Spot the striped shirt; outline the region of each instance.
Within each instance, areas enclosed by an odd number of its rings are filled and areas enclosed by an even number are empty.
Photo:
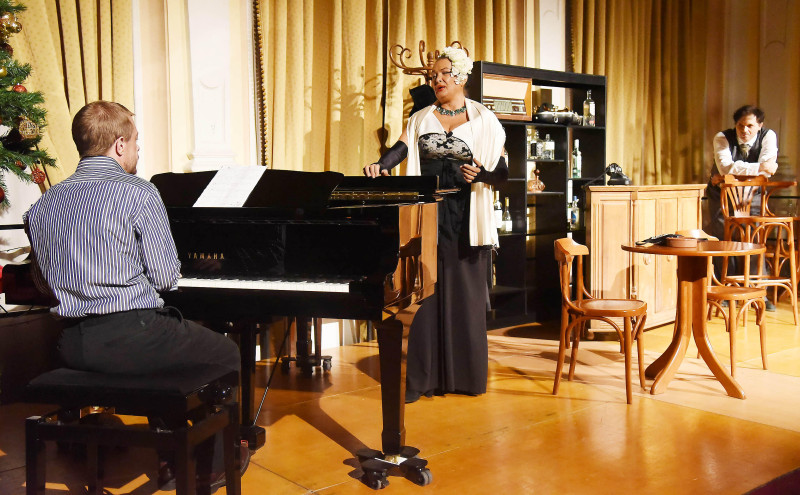
[[[51,311],[63,317],[79,317],[164,306],[158,292],[176,288],[180,265],[163,202],[153,184],[139,177],[129,174],[111,157],[100,156],[83,158],[73,175],[48,190],[24,215],[35,263],[58,303]]]

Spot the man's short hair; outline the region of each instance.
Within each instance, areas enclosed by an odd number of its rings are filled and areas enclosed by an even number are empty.
[[[763,123],[765,115],[763,110],[759,107],[754,105],[746,105],[741,107],[734,112],[733,117],[735,123],[739,121],[743,117],[750,115],[754,115],[758,123]]]
[[[72,123],[72,135],[81,159],[88,156],[103,156],[119,137],[130,138],[136,128],[131,118],[134,114],[119,103],[101,100],[87,104],[77,112]]]

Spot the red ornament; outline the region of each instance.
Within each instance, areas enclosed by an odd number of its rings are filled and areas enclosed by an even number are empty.
[[[12,46],[8,43],[7,42],[4,42],[0,43],[0,50],[6,51],[9,56],[13,56],[13,50]]]
[[[33,182],[37,184],[43,184],[46,178],[46,175],[42,170],[38,169],[34,169],[31,174]]]
[[[23,162],[19,160],[17,160],[16,162],[15,160],[15,165],[19,168],[23,170],[26,168],[26,164]]]
[[[17,84],[12,87],[12,89],[13,91],[19,93],[25,93],[28,91],[27,90],[24,86],[20,84]]]
[[[0,202],[4,201],[5,197],[5,192],[3,188],[0,188]]]

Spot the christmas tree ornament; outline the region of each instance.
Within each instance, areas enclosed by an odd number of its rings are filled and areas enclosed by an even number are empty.
[[[6,33],[10,31],[9,26],[16,20],[13,14],[9,12],[4,12],[0,17],[0,29]]]
[[[5,198],[5,193],[4,189],[0,187],[0,202],[3,202]]]
[[[37,168],[33,170],[31,174],[33,182],[37,184],[43,184],[46,178],[46,174],[42,170]]]
[[[23,139],[33,139],[39,136],[39,129],[37,124],[24,116],[20,118],[20,122],[18,126],[18,130]]]
[[[0,50],[2,50],[6,52],[9,56],[13,56],[13,49],[10,44],[4,41],[0,43]]]
[[[26,164],[19,160],[15,160],[15,165],[19,168],[23,170],[26,168]]]
[[[18,33],[22,31],[22,24],[15,20],[8,25],[8,30],[12,33]]]
[[[6,77],[8,75],[8,71],[6,67],[4,66],[0,66],[0,78]]]
[[[27,90],[24,85],[18,84],[17,84],[12,87],[12,89],[13,91],[19,93],[25,93],[28,91]]]

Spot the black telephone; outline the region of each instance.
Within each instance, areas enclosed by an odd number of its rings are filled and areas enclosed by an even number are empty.
[[[668,238],[672,238],[683,237],[676,234],[663,234],[661,235],[654,236],[641,241],[638,241],[634,244],[638,245],[651,244],[661,245],[665,244]]]

